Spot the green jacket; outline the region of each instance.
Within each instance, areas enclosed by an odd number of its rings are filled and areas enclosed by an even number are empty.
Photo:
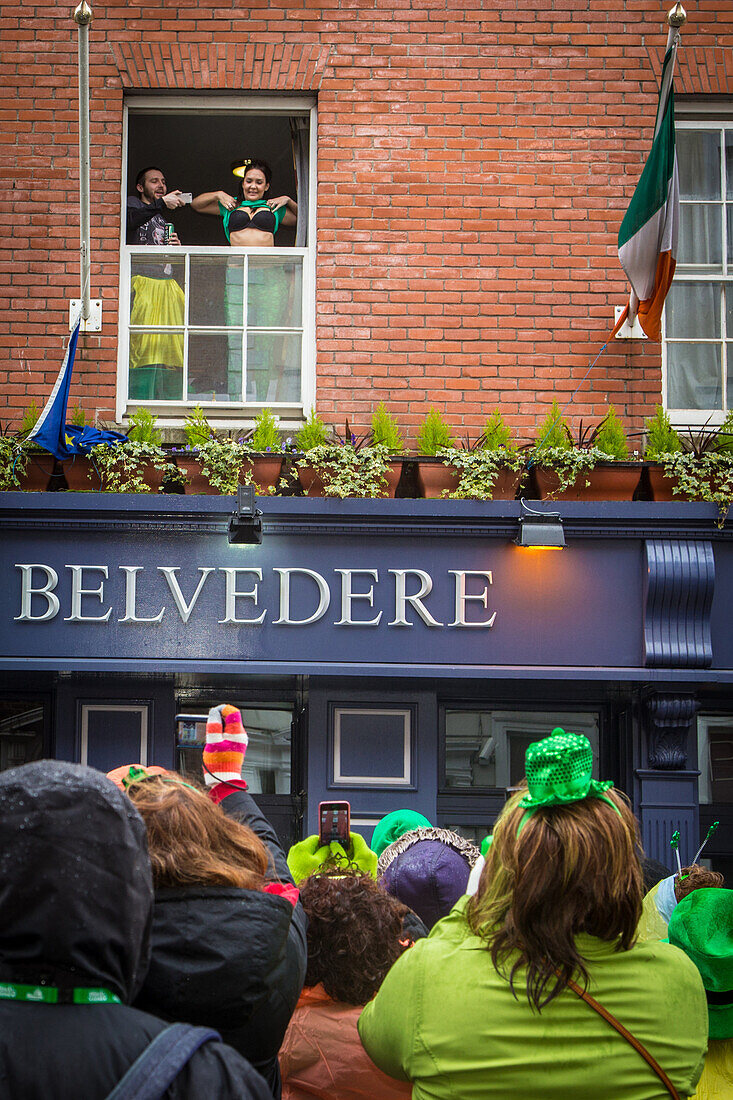
[[[413,1100],[509,1100],[669,1100],[669,1093],[638,1053],[577,995],[567,989],[538,1014],[532,1011],[520,986],[515,1000],[506,981],[495,971],[485,944],[469,930],[464,914],[465,896],[428,936],[404,953],[391,969],[374,1000],[366,1006],[357,1025],[364,1046],[371,1059],[391,1077],[413,1081]],[[699,972],[684,953],[664,943],[644,943],[620,953],[611,944],[583,934],[576,940],[589,969],[591,993],[641,1041],[668,1074],[682,1096],[692,1095],[702,1070],[707,1041],[707,1005]]]

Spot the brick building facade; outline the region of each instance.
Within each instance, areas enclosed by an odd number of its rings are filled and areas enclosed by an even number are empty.
[[[617,229],[649,149],[665,35],[664,10],[646,0],[597,8],[557,0],[548,8],[512,4],[490,9],[469,1],[448,7],[428,2],[273,4],[208,10],[185,0],[173,5],[95,5],[91,33],[92,294],[105,300],[102,332],[83,336],[73,390],[89,416],[109,422],[119,413],[118,328],[122,195],[127,190],[123,109],[141,97],[239,96],[310,100],[316,109],[317,239],[315,243],[315,375],[308,390],[325,419],[367,426],[372,409],[383,398],[411,436],[431,403],[462,433],[476,432],[496,405],[520,437],[528,438],[555,396],[574,418],[602,417],[609,400],[635,432],[661,397],[660,347],[637,341],[615,342],[575,392],[613,323],[613,307],[625,300],[626,283],[615,253]],[[78,295],[78,175],[75,25],[59,8],[2,6],[2,208],[3,212],[0,386],[15,424],[33,399],[42,406],[57,371],[68,332],[68,300]],[[678,97],[721,101],[733,94],[733,22],[728,4],[718,0],[695,12],[684,29],[676,83]]]

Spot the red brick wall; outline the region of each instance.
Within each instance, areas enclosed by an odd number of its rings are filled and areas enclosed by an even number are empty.
[[[528,437],[555,396],[574,419],[602,416],[608,400],[635,430],[661,397],[659,346],[616,342],[582,382],[627,291],[614,246],[618,227],[649,147],[665,36],[664,6],[644,0],[600,6],[565,0],[541,7],[523,0],[486,7],[473,0],[446,6],[443,0],[315,0],[206,9],[190,0],[159,4],[95,5],[91,35],[93,291],[105,299],[104,332],[83,337],[72,399],[107,421],[114,417],[122,111],[124,89],[305,91],[317,94],[319,111],[318,179],[317,404],[325,418],[362,426],[382,398],[412,435],[430,403],[444,412],[460,433],[475,432],[497,404],[520,436]],[[68,334],[68,298],[78,295],[76,29],[65,9],[5,4],[1,13],[0,207],[4,230],[0,244],[0,387],[10,419],[17,421],[33,397],[42,405],[57,371]],[[678,94],[733,94],[733,14],[728,0],[712,0],[689,16],[680,57]]]

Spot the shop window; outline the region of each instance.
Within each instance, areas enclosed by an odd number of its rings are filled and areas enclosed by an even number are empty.
[[[330,786],[361,787],[365,786],[410,788],[414,785],[413,773],[414,755],[413,739],[415,723],[414,708],[385,708],[332,706],[331,711],[332,772],[330,779]]]
[[[80,727],[80,745],[79,758],[81,763],[105,772],[126,763],[147,764],[149,717],[149,707],[145,705],[111,704],[81,704]]]
[[[249,738],[241,776],[247,783],[251,793],[257,795],[288,795],[291,791],[292,713],[286,710],[241,706],[243,723]],[[180,714],[176,716],[178,767],[181,773],[203,783],[204,777],[202,761],[207,715],[200,714]]]
[[[679,112],[676,137],[680,183],[680,231],[675,278],[666,302],[663,353],[666,405],[674,422],[683,425],[703,424],[709,418],[718,423],[733,406],[733,114],[729,110],[727,121],[723,112],[712,122]]]
[[[0,700],[0,771],[23,765],[44,758],[44,706],[36,702],[5,698]]]
[[[169,100],[136,98],[127,104],[126,195],[136,195],[136,174],[151,164],[163,170],[168,189],[196,195],[221,190],[235,196],[240,182],[231,172],[232,165],[246,158],[264,159],[274,171],[268,198],[287,194],[298,202],[297,226],[278,229],[274,247],[246,248],[228,246],[221,216],[195,213],[189,205],[165,215],[181,239],[181,247],[122,243],[118,392],[118,419],[142,405],[175,425],[199,404],[214,427],[250,417],[265,405],[282,416],[297,416],[312,402],[314,386],[314,197],[311,177],[315,178],[311,134],[314,124],[313,106],[305,100],[197,97]]]
[[[698,722],[698,766],[700,770],[699,787],[699,800],[701,804],[722,803],[733,804],[733,718],[699,717]]]
[[[506,790],[517,785],[525,774],[525,752],[529,744],[550,734],[547,718],[542,714],[527,712],[510,712],[446,707],[444,713],[444,751],[443,791]],[[553,714],[552,724],[587,736],[594,752],[594,772],[597,776],[599,741],[597,714],[592,713]]]

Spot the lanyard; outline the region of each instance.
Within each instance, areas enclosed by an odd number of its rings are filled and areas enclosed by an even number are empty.
[[[96,988],[80,987],[62,990],[55,986],[41,985],[30,985],[4,982],[0,982],[0,1000],[10,1000],[53,1004],[64,1003],[92,1005],[101,1004],[121,1004],[120,998],[105,988]]]

